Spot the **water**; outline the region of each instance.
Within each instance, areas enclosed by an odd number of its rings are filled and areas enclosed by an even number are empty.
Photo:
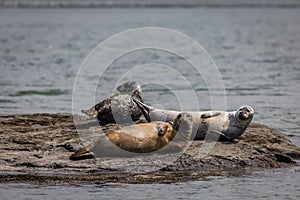
[[[1,199],[5,200],[9,199],[74,199],[78,198],[91,199],[129,199],[133,200],[138,199],[220,199],[276,199],[299,199],[300,195],[300,189],[298,185],[299,181],[298,174],[290,169],[283,169],[269,172],[259,172],[236,177],[228,177],[224,178],[214,177],[208,177],[207,180],[172,184],[139,184],[135,185],[106,183],[98,185],[79,185],[57,186],[42,186],[26,184],[0,184],[1,194]],[[290,176],[291,173],[295,176]]]
[[[128,29],[149,26],[163,27],[178,30],[197,40],[208,52],[218,66],[226,88],[227,110],[234,110],[241,105],[248,104],[254,107],[256,112],[254,122],[263,123],[286,134],[295,144],[300,145],[299,119],[300,107],[299,99],[300,71],[300,15],[299,9],[251,9],[241,8],[229,9],[214,8],[180,9],[75,9],[61,10],[41,9],[0,9],[0,86],[0,113],[72,112],[72,91],[76,74],[83,60],[96,45],[112,35]],[[161,197],[170,198],[190,197],[195,198],[212,196],[212,198],[233,197],[280,199],[299,199],[299,174],[291,170],[272,173],[268,172],[238,177],[219,178],[205,181],[163,185],[127,185],[102,187],[93,185],[87,186],[60,186],[42,187],[23,184],[19,185],[1,185],[0,194],[7,198],[33,199],[47,196],[53,198],[86,197],[97,198],[104,197],[108,198],[129,196],[138,198],[153,199]],[[148,50],[129,55],[114,62],[104,78],[105,88],[96,91],[96,100],[102,99],[110,95],[113,87],[126,68],[149,62],[155,62],[174,65],[190,81],[199,100],[199,109],[210,108],[210,97],[204,81],[186,68],[186,64],[176,56],[163,52]],[[179,82],[173,81],[171,91],[160,85],[150,84],[144,86],[144,97],[147,103],[175,110],[179,104],[173,93],[177,91],[185,92],[186,88]],[[184,102],[187,110],[194,110],[194,104],[188,102],[192,101],[189,95],[185,95]],[[157,70],[156,73],[147,72],[147,77],[151,75],[164,79],[164,74]],[[88,89],[90,81],[99,78],[89,74],[89,78],[83,86]],[[177,191],[170,195],[170,191]]]

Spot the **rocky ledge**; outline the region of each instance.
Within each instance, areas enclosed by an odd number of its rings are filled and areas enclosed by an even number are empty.
[[[63,183],[105,183],[110,182],[133,183],[168,183],[202,179],[208,176],[225,176],[260,169],[286,167],[296,165],[296,160],[300,158],[300,148],[296,146],[281,133],[261,124],[252,123],[242,137],[231,142],[216,142],[206,156],[199,156],[199,150],[204,141],[193,141],[186,151],[172,155],[168,154],[155,154],[121,158],[98,158],[75,161],[70,160],[69,156],[82,145],[78,132],[74,124],[74,116],[65,112],[57,114],[30,114],[0,115],[0,182],[4,183],[13,182],[27,182],[51,184]],[[79,116],[75,116],[76,120],[86,125],[89,119]],[[94,127],[87,126],[83,128],[88,130]]]

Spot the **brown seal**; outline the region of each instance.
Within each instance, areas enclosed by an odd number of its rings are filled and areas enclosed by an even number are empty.
[[[191,133],[192,116],[181,112],[173,122],[165,122],[157,121],[148,123],[144,123],[136,124],[128,126],[124,126],[115,130],[104,130],[108,133],[103,134],[96,141],[89,145],[80,149],[70,156],[70,160],[78,160],[96,157],[127,156],[131,156],[134,154],[148,153],[158,151],[166,146],[176,137],[175,142],[189,141],[189,133]]]

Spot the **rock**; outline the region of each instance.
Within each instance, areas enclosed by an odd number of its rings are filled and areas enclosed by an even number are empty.
[[[83,146],[78,133],[86,131],[86,133],[96,132],[99,128],[85,117],[75,116],[76,120],[82,124],[79,131],[75,128],[73,115],[67,113],[49,114],[37,114],[0,115],[0,182],[28,182],[54,184],[68,182],[79,183],[86,182],[93,183],[106,182],[143,183],[166,183],[201,179],[207,176],[215,175],[222,176],[244,173],[249,169],[272,168],[292,166],[296,164],[295,159],[300,159],[300,148],[294,145],[281,133],[260,124],[252,123],[241,137],[232,142],[217,142],[209,153],[203,157],[199,156],[199,150],[204,141],[193,141],[191,145],[186,151],[179,154],[154,154],[125,158],[101,158],[73,161],[68,158],[74,151]]]

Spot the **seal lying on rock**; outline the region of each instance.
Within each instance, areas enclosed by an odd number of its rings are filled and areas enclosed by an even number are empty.
[[[125,125],[131,124],[136,121],[140,119],[140,117],[146,112],[141,110],[143,108],[139,108],[133,99],[139,100],[138,101],[143,103],[141,86],[137,82],[133,81],[129,81],[124,83],[117,87],[118,94],[116,94],[100,102],[91,108],[86,110],[82,110],[81,112],[87,115],[92,118],[98,117],[97,118],[100,125],[104,125],[110,123],[115,123]]]
[[[248,126],[252,120],[254,115],[254,109],[251,107],[246,105],[239,108],[238,110],[230,112],[220,111],[214,111],[192,112],[187,112],[193,116],[193,132],[194,138],[190,139],[200,140],[204,139],[208,133],[216,134],[222,137],[219,139],[225,139],[232,140],[241,136],[245,131]],[[141,102],[137,100],[134,100],[144,112],[146,109],[146,113],[143,114],[152,121],[173,121],[180,112],[176,111],[164,110],[160,109],[156,109]]]
[[[148,153],[157,151],[163,148],[169,144],[173,139],[175,143],[184,142],[177,147],[176,151],[183,149],[182,148],[189,139],[192,128],[192,115],[184,113],[180,113],[173,122],[161,122],[157,121],[149,123],[144,123],[136,124],[129,126],[124,126],[117,130],[109,131],[94,142],[90,145],[86,147],[80,149],[70,156],[70,160],[78,160],[96,157],[115,156],[130,156],[134,153]]]
[[[140,85],[136,82],[126,82],[119,86],[117,90],[124,93],[114,95],[111,97],[99,103],[89,110],[93,110],[101,126],[108,123],[127,124],[131,124],[141,119],[142,115],[148,122],[155,121],[163,121],[165,122],[174,120],[180,112],[167,110],[157,109],[145,104],[142,98],[142,93]],[[225,139],[231,140],[237,138],[243,134],[253,118],[254,110],[249,106],[242,106],[236,111],[229,112],[221,111],[188,112],[193,116],[194,127],[193,132],[194,137],[190,139],[202,140],[206,137],[207,133],[214,134],[221,137],[220,139]],[[83,112],[87,114],[89,112]]]
[[[195,125],[197,127],[197,132],[195,136],[196,140],[200,139],[200,140],[205,138],[207,133],[209,132],[217,134],[220,134],[221,140],[224,139],[232,140],[241,136],[249,125],[253,118],[254,112],[252,107],[246,105],[239,108],[238,110],[229,112],[220,112],[216,111],[206,112],[201,115],[200,122],[196,122]]]

